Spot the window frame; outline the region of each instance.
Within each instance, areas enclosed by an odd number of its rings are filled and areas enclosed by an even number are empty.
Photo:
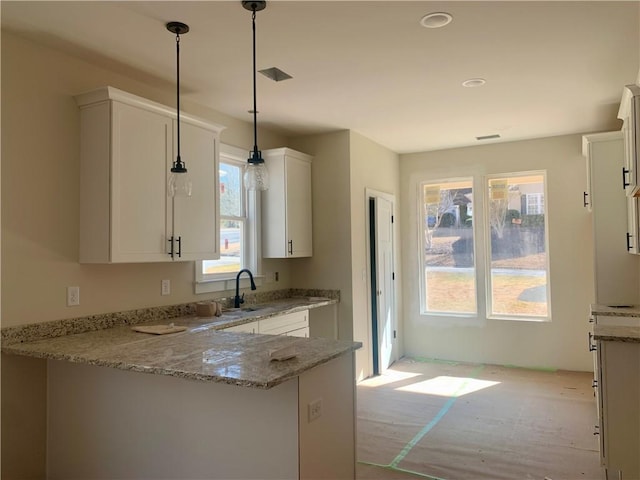
[[[512,171],[504,173],[473,173],[468,176],[452,175],[435,178],[425,175],[417,180],[416,197],[418,236],[417,241],[420,267],[418,272],[419,298],[419,308],[420,316],[425,317],[439,325],[451,325],[455,324],[471,326],[487,320],[502,320],[520,322],[548,323],[552,321],[551,272],[549,232],[549,206],[547,169],[527,171]],[[491,238],[489,181],[495,179],[532,176],[543,176],[543,212],[545,225],[544,234],[545,249],[546,289],[547,312],[545,316],[506,314],[493,314],[491,271]],[[426,310],[425,248],[426,244],[424,224],[422,226],[424,211],[424,199],[423,190],[425,185],[443,184],[472,179],[473,199],[472,209],[474,244],[473,248],[475,276],[476,314],[440,312]]]
[[[220,228],[220,222],[225,218],[244,221],[241,262],[240,269],[249,268],[252,272],[257,285],[261,284],[260,226],[260,193],[253,191],[247,191],[244,185],[244,181],[241,175],[241,182],[243,193],[243,201],[245,217],[225,216],[219,215],[216,228]],[[209,274],[202,274],[204,259],[195,262],[195,294],[201,293],[216,292],[234,289],[238,271]],[[220,163],[236,165],[242,168],[246,162],[248,150],[225,144],[220,144]],[[243,288],[250,284],[244,276],[240,283]],[[220,208],[219,185],[217,191],[218,210]]]
[[[551,282],[549,240],[549,231],[547,189],[547,174],[546,170],[513,172],[492,174],[484,176],[483,195],[486,214],[483,223],[484,234],[483,238],[485,250],[484,282],[485,288],[485,313],[486,319],[543,323],[551,321]],[[545,225],[544,233],[545,251],[546,290],[547,312],[545,316],[507,314],[499,314],[493,313],[492,276],[491,230],[490,217],[490,193],[489,184],[491,180],[500,179],[506,179],[530,176],[543,176],[543,213]]]
[[[424,179],[418,182],[417,208],[420,216],[419,223],[419,238],[418,240],[420,252],[419,260],[420,266],[420,274],[419,278],[420,292],[420,314],[425,316],[434,317],[452,317],[464,319],[473,319],[478,318],[481,306],[478,299],[480,299],[478,282],[479,278],[477,260],[477,244],[478,232],[476,222],[473,220],[471,229],[473,237],[473,260],[475,295],[475,312],[457,312],[435,311],[427,310],[427,290],[425,252],[426,244],[424,218],[426,214],[424,202],[424,187],[430,185],[440,185],[467,182],[471,184],[472,192],[475,199],[476,181],[475,176],[469,176],[461,177],[451,177],[435,179]]]

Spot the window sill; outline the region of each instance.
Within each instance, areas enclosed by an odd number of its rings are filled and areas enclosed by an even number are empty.
[[[200,294],[233,290],[235,290],[236,284],[236,275],[234,275],[229,277],[219,278],[212,280],[203,280],[195,283],[195,294]],[[250,283],[249,278],[244,275],[240,278],[239,287],[242,288],[250,288]],[[263,275],[254,275],[254,282],[257,286],[261,286],[263,282]]]
[[[489,320],[507,321],[516,322],[543,323],[551,323],[551,316],[545,317],[534,317],[518,316],[510,315],[512,316],[507,315],[501,316],[494,315],[486,317]]]

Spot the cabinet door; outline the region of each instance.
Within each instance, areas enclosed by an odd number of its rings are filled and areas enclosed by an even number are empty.
[[[217,192],[218,178],[218,133],[181,121],[181,159],[185,163],[193,185],[192,195],[188,197],[173,197],[173,238],[180,238],[180,257],[174,256],[174,260],[191,260],[214,259],[219,258],[219,245],[218,196]],[[174,158],[177,150],[177,145],[174,149]]]
[[[311,190],[311,163],[287,155],[285,159],[286,191],[286,223],[287,257],[307,257],[312,256],[312,239]]]
[[[262,193],[262,255],[266,258],[306,257],[312,255],[312,216],[311,193],[311,156],[286,148],[263,151],[263,155],[269,172],[269,189]]]
[[[299,312],[295,312],[265,319],[259,321],[259,333],[264,334],[280,335],[295,331],[306,328],[308,331],[308,310]],[[305,336],[303,335],[295,335],[298,336]]]
[[[252,322],[248,323],[242,324],[222,329],[226,332],[247,333],[257,333],[258,329],[258,322]]]
[[[617,341],[599,341],[602,375],[601,373],[602,419],[601,435],[603,435],[605,465],[611,471],[618,471],[622,472],[621,478],[630,479],[640,478],[640,415],[640,344],[636,343]]]
[[[111,262],[147,262],[170,261],[167,248],[167,218],[169,202],[166,192],[167,167],[171,153],[171,120],[159,114],[129,105],[112,101],[111,142]]]
[[[640,174],[638,162],[638,153],[640,150],[640,135],[639,131],[640,121],[640,86],[636,85],[627,85],[624,91],[619,111],[618,116],[623,122],[622,130],[625,140],[625,158],[623,175],[625,186],[625,191],[628,196],[636,196],[640,190]]]

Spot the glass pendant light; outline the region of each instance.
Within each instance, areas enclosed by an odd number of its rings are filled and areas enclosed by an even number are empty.
[[[253,48],[253,116],[254,138],[254,146],[247,161],[243,178],[246,190],[268,190],[269,182],[268,174],[265,163],[257,144],[257,113],[256,90],[256,43],[255,22],[256,12],[263,10],[266,6],[266,1],[242,1],[243,7],[252,12]]]
[[[180,139],[180,84],[179,51],[180,35],[188,32],[190,28],[186,24],[174,21],[166,24],[167,30],[176,35],[176,59],[177,81],[176,95],[177,99],[176,105],[177,117],[177,156],[171,168],[168,183],[168,193],[170,197],[179,196],[191,196],[192,192],[192,182],[186,168],[186,164],[181,160]]]

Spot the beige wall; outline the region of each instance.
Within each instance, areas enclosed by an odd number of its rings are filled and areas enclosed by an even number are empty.
[[[341,299],[338,308],[338,338],[349,340],[353,339],[353,331],[351,269],[351,237],[350,226],[351,218],[349,190],[350,177],[349,166],[349,131],[340,131],[330,133],[297,138],[290,141],[292,148],[313,156],[312,169],[313,257],[296,259],[291,262],[291,283],[297,287],[307,288],[340,289]]]
[[[372,351],[370,347],[371,330],[370,321],[371,314],[369,288],[370,268],[367,248],[368,242],[368,200],[365,195],[366,188],[396,196],[396,212],[398,211],[400,196],[399,155],[352,131],[350,137],[351,180],[350,184],[351,194],[351,235],[352,255],[351,260],[352,272],[354,340],[363,342],[363,348],[356,352],[356,371],[359,379],[372,375]],[[395,245],[396,279],[395,285],[397,298],[396,307],[396,318],[402,318],[401,303],[400,247],[399,242],[402,225],[399,219],[394,225],[397,241]],[[402,352],[402,346],[399,341],[398,350]]]
[[[400,165],[403,194],[401,203],[403,231],[402,235],[404,299],[404,328],[405,350],[407,354],[441,359],[589,371],[593,368],[592,354],[585,348],[588,329],[589,304],[593,301],[593,274],[591,222],[587,210],[582,207],[582,193],[586,187],[586,162],[581,153],[581,135],[570,135],[535,140],[405,155],[401,156]],[[436,180],[454,176],[474,176],[477,180],[488,174],[537,170],[547,171],[550,277],[552,322],[544,323],[487,319],[482,313],[472,319],[420,316],[419,267],[417,240],[417,197],[418,181]],[[479,311],[483,312],[485,301],[481,296],[478,300]],[[481,204],[474,208],[474,218],[479,211]],[[479,259],[484,256],[481,251],[476,253]]]
[[[133,70],[123,74],[105,70],[53,50],[35,44],[3,31],[2,41],[2,326],[9,326],[91,314],[194,301],[214,295],[194,295],[194,263],[107,265],[79,265],[78,260],[79,176],[79,112],[72,95],[107,84],[167,105],[175,105],[175,89],[169,84],[163,90],[150,88],[135,79]],[[184,100],[184,110],[228,127],[222,134],[222,142],[246,148],[252,144],[252,129],[250,125]],[[290,285],[289,266],[284,260],[265,260],[264,271],[279,271],[280,281],[260,288],[285,288]],[[260,132],[261,149],[286,146],[286,139],[268,132]],[[66,286],[80,285],[81,306],[66,307]],[[161,279],[171,279],[171,296],[160,296]]]
[[[294,139],[290,142],[295,148],[314,156],[312,169],[313,183],[313,231],[314,253],[313,258],[296,260],[293,265],[292,282],[303,287],[338,288],[342,291],[339,309],[339,338],[363,342],[363,348],[356,351],[356,376],[360,379],[372,374],[369,325],[370,305],[368,290],[367,224],[366,219],[368,213],[364,190],[368,188],[395,195],[399,202],[399,178],[398,155],[354,132],[342,131]],[[400,263],[399,245],[395,245],[398,267]],[[396,286],[400,293],[400,281]]]

